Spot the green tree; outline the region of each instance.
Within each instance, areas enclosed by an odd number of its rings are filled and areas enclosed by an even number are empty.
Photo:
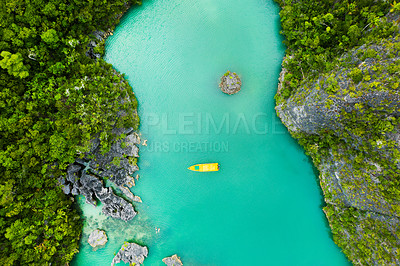
[[[4,69],[7,69],[8,73],[11,75],[18,77],[22,79],[28,77],[29,73],[27,67],[23,65],[23,59],[21,53],[13,54],[7,51],[2,51],[0,54],[3,58],[0,62],[0,66]]]
[[[116,18],[126,11],[126,0],[114,0],[67,1],[63,0],[31,1],[3,0],[0,7],[0,193],[0,265],[66,265],[78,251],[82,223],[70,197],[63,194],[58,184],[57,178],[64,175],[66,166],[75,160],[80,153],[89,151],[90,140],[104,132],[110,132],[113,127],[130,127],[137,128],[139,122],[136,112],[137,103],[131,87],[110,65],[101,59],[94,61],[85,55],[88,42],[96,38],[90,34],[95,30],[104,31],[114,27],[117,22]],[[108,138],[102,139],[103,147],[109,147],[113,137],[110,133]],[[126,117],[117,118],[119,112],[127,114]],[[103,47],[105,43],[99,43],[99,47]],[[128,97],[130,101],[123,101]]]
[[[356,45],[358,42],[361,35],[361,31],[359,27],[356,24],[349,27],[348,34],[350,41],[352,45]]]
[[[49,44],[54,44],[58,42],[59,40],[59,38],[57,34],[56,30],[52,29],[49,29],[41,34],[41,37],[43,41]]]

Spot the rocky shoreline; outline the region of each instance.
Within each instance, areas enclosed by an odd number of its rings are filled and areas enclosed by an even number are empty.
[[[136,132],[131,129],[119,129],[115,132],[121,136],[121,134],[128,135],[121,140],[116,141],[111,147],[110,151],[103,155],[101,151],[100,143],[100,139],[93,139],[91,150],[83,159],[79,158],[67,168],[67,177],[59,177],[59,181],[65,194],[78,195],[82,195],[86,197],[86,202],[96,207],[98,199],[103,205],[102,211],[105,215],[128,221],[134,218],[136,214],[132,203],[115,194],[112,188],[104,186],[104,180],[106,179],[114,183],[117,187],[121,187],[127,198],[132,199],[132,194],[128,189],[124,187],[126,185],[131,187],[133,182],[132,174],[139,169],[136,165],[130,165],[129,158],[137,158],[139,149],[136,145],[141,144]]]
[[[334,240],[343,250],[350,260],[356,264],[391,265],[399,264],[399,249],[400,243],[398,233],[400,226],[400,203],[395,197],[398,193],[395,187],[396,180],[391,180],[400,167],[396,155],[400,150],[400,129],[395,120],[399,117],[400,97],[396,90],[390,89],[395,81],[390,72],[392,67],[400,61],[398,53],[392,50],[392,46],[399,46],[398,38],[385,40],[377,44],[362,45],[340,56],[337,63],[340,67],[328,73],[322,73],[314,79],[304,80],[293,94],[287,99],[278,101],[276,107],[277,114],[293,136],[302,144],[318,169],[320,182],[326,204],[324,210],[332,230]],[[280,95],[288,70],[284,68],[289,53],[283,61],[277,94]],[[379,128],[381,124],[387,127]]]
[[[76,159],[74,163],[70,164],[67,169],[66,175],[58,178],[59,184],[66,195],[76,196],[81,195],[85,197],[86,203],[96,206],[99,200],[103,204],[102,213],[107,216],[125,221],[131,221],[137,214],[132,203],[135,202],[142,203],[141,197],[133,194],[129,188],[135,185],[134,173],[139,170],[137,163],[137,159],[139,156],[139,147],[141,140],[138,133],[132,128],[115,128],[110,132],[105,133],[113,135],[117,138],[112,144],[108,152],[104,153],[100,138],[96,138],[91,141],[90,151],[86,153],[81,157]],[[148,248],[134,243],[125,242],[117,254],[112,261],[110,265],[115,265],[121,261],[135,265],[141,265],[148,254]],[[100,31],[95,31],[92,35],[94,36],[87,46],[86,56],[96,61],[101,58],[101,54],[95,51],[97,47],[104,45],[105,40],[108,36],[113,35],[113,30],[109,28],[106,32]],[[96,229],[89,235],[88,242],[95,250],[99,247],[104,246],[108,240],[105,231]],[[174,263],[166,265],[183,265],[178,257],[175,255],[167,259],[168,263]],[[116,20],[120,19],[125,12],[129,9],[130,5],[126,3],[124,12],[117,16]],[[124,110],[117,113],[117,117],[125,116]],[[112,182],[113,186],[105,186],[106,181]],[[121,101],[132,101],[128,98],[122,98]],[[119,190],[120,194],[112,188],[114,187]],[[146,146],[147,139],[142,144]],[[137,0],[136,4],[141,4]]]

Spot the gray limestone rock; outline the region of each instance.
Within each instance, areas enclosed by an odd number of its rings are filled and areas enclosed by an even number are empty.
[[[130,128],[114,128],[112,131],[113,134],[118,135],[124,134],[127,135],[132,134],[134,130],[132,127],[128,127]],[[135,132],[134,134],[136,134]]]
[[[118,187],[124,194],[124,195],[132,201],[134,201],[135,197],[131,191],[126,186],[122,185]]]
[[[72,187],[71,194],[75,196],[80,194],[79,191],[80,190],[76,187],[74,187],[73,189]]]
[[[121,248],[117,254],[113,259],[111,265],[112,266],[122,261],[126,263],[137,265],[139,265],[143,264],[144,259],[148,256],[148,251],[147,247],[138,245],[139,244],[133,243],[129,243],[127,242],[123,244]]]
[[[100,145],[99,139],[92,139],[90,153],[84,158],[77,158],[74,163],[68,166],[66,179],[60,176],[59,181],[65,194],[82,195],[86,198],[86,202],[96,206],[96,198],[103,203],[103,207],[102,212],[106,215],[126,221],[130,220],[135,217],[136,213],[131,203],[116,195],[111,188],[105,188],[101,178],[106,178],[118,186],[123,187],[123,191],[131,201],[140,201],[140,197],[135,197],[124,184],[132,185],[132,174],[139,169],[136,165],[131,165],[126,157],[134,156],[138,157],[138,148],[136,144],[141,142],[137,134],[133,133],[133,128],[123,129],[115,129],[115,134],[130,134],[122,140],[115,142],[108,153],[102,154],[99,149]],[[90,154],[92,159],[88,160]]]
[[[110,188],[104,188],[104,187],[99,191],[100,190],[95,191],[95,196],[102,202],[106,202],[107,199],[111,197],[110,196],[111,192],[110,191],[109,192]]]
[[[130,141],[132,135],[129,135],[128,137],[121,141],[122,140],[119,140],[112,145],[111,149],[115,152],[121,155],[132,156],[136,157],[140,156],[138,154],[139,149],[138,148],[133,141]]]
[[[183,264],[180,259],[176,254],[172,255],[171,257],[167,257],[162,260],[167,266],[182,266]]]
[[[67,176],[66,181],[67,181],[74,184],[77,183],[78,179],[79,181],[78,173],[67,173]]]
[[[138,135],[134,133],[133,133],[129,135],[123,140],[127,143],[131,145],[136,144],[140,144],[140,139]]]
[[[136,213],[132,205],[121,198],[117,196],[116,196],[112,193],[104,202],[104,207],[103,205],[102,211],[106,216],[110,216],[114,218],[117,218],[126,221],[133,219],[136,215]]]
[[[97,137],[95,140],[94,138],[91,142],[90,153],[94,153],[100,145],[100,141]]]
[[[65,195],[66,194],[67,195],[71,193],[71,188],[69,184],[65,185],[64,186],[63,184],[62,189]]]
[[[131,220],[136,214],[132,205],[128,202],[118,196],[114,194],[111,188],[104,188],[101,180],[94,176],[89,174],[83,173],[79,182],[83,185],[80,189],[81,194],[85,196],[87,202],[96,206],[96,202],[93,198],[93,194],[104,204],[102,210],[105,215],[121,219],[125,221]]]
[[[104,37],[105,32],[97,30],[93,32],[93,34],[98,41],[102,41],[104,40],[103,35]]]
[[[68,174],[75,173],[79,172],[81,170],[82,166],[77,164],[70,164],[67,169],[67,172]]]
[[[105,245],[106,244],[108,240],[105,231],[97,229],[96,229],[89,235],[88,242],[92,247],[96,247]]]
[[[90,41],[88,45],[90,47],[96,47],[97,45],[95,41]]]
[[[82,166],[86,166],[87,164],[87,160],[80,158],[76,158],[75,161],[76,163],[82,165]]]
[[[234,94],[240,91],[242,83],[238,75],[234,72],[227,71],[221,78],[221,82],[219,85],[219,86],[224,93],[229,94],[229,95]]]
[[[85,197],[86,201],[86,203],[88,203],[94,206],[98,205],[97,204],[94,198],[93,197],[91,189],[86,187],[81,187],[79,188],[81,195],[83,195]]]

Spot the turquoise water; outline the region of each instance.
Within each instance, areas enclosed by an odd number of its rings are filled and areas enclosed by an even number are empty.
[[[134,205],[140,213],[129,223],[112,220],[100,214],[100,209],[81,204],[86,220],[80,253],[75,257],[73,265],[108,265],[125,240],[134,240],[149,247],[149,255],[144,265],[162,265],[161,258],[177,253],[185,265],[348,265],[346,258],[332,241],[327,223],[321,208],[323,200],[312,166],[302,150],[290,136],[275,114],[273,97],[276,91],[280,67],[284,52],[279,33],[279,9],[272,0],[240,0],[198,1],[148,0],[126,14],[112,36],[107,39],[106,59],[128,78],[138,98],[142,138],[147,140],[147,146],[141,146],[139,166],[140,178],[133,190],[134,194],[141,196],[143,203]],[[228,70],[237,72],[242,80],[242,89],[238,94],[230,96],[224,94],[218,89],[219,77]],[[110,240],[105,247],[94,251],[87,243],[87,234],[95,228],[106,229]],[[219,161],[222,170],[212,173],[196,173],[185,169],[191,164]]]

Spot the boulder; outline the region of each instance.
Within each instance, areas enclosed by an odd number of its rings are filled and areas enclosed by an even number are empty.
[[[236,93],[240,91],[242,83],[238,75],[234,72],[227,71],[221,78],[221,82],[219,85],[220,89],[225,93],[231,95]]]
[[[74,187],[73,189],[72,187],[71,194],[75,196],[80,194],[79,191],[80,190],[76,187]]]
[[[121,248],[117,254],[113,259],[111,265],[112,266],[122,261],[126,263],[132,264],[135,265],[142,265],[144,260],[147,256],[148,255],[148,251],[147,247],[138,245],[139,244],[134,243],[130,243],[126,242],[127,243],[123,244]]]
[[[67,169],[67,173],[69,174],[79,172],[81,170],[82,166],[77,164],[70,164]]]
[[[135,133],[128,135],[125,139],[124,141],[127,143],[132,144],[138,144],[136,145],[140,144],[140,140],[139,136]]]
[[[105,231],[97,229],[96,229],[89,235],[88,242],[92,247],[96,247],[105,245],[106,244],[108,240]]]
[[[62,176],[61,176],[57,179],[60,185],[64,185],[65,183],[65,178]]]
[[[85,196],[86,202],[87,203],[91,204],[91,205],[95,206],[97,205],[96,201],[93,197],[92,192],[90,189],[91,188],[81,187],[79,188],[81,195]]]
[[[176,254],[172,255],[171,257],[167,257],[162,260],[166,265],[171,266],[182,266],[183,264],[180,259]]]
[[[104,37],[105,32],[97,30],[93,32],[93,34],[98,41],[102,41],[104,40],[103,35]]]
[[[74,172],[75,173],[67,173],[67,176],[66,181],[67,181],[74,184],[78,181],[79,177],[78,179],[78,173]]]
[[[133,219],[136,215],[136,213],[131,203],[128,202],[123,199],[122,198],[115,195],[109,187],[107,197],[101,202],[104,204],[102,210],[103,214],[126,221]]]
[[[90,153],[94,153],[100,145],[100,141],[97,137],[95,140],[94,138],[91,142],[90,151]]]
[[[69,184],[65,185],[62,185],[62,189],[65,195],[66,194],[67,195],[71,193],[71,188]]]

